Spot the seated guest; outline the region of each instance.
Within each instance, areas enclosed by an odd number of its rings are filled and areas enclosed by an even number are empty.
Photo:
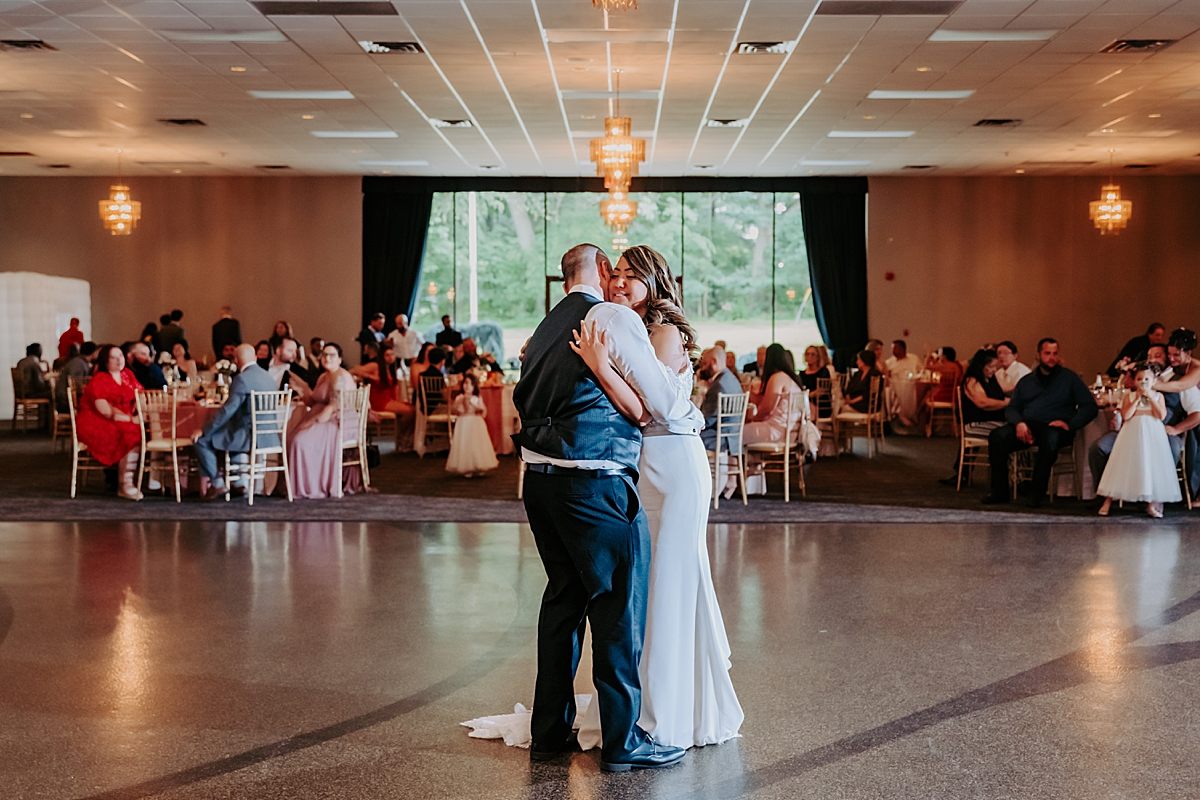
[[[761,378],[764,366],[767,348],[766,346],[759,346],[756,351],[756,357],[755,361],[747,364],[742,368],[742,372],[748,374]],[[724,344],[720,342],[717,346],[721,347],[724,353]]]
[[[410,367],[410,377],[413,381],[413,387],[415,392],[415,379],[429,368],[428,354],[438,346],[431,342],[425,342],[419,349],[416,357]]]
[[[697,367],[697,378],[706,382],[708,387],[700,406],[705,426],[700,435],[706,449],[715,450],[718,433],[717,422],[720,394],[742,394],[743,390],[737,378],[727,367],[723,348],[715,346],[702,352]],[[723,442],[722,450],[729,450],[729,442]]]
[[[1148,328],[1145,334],[1131,338],[1123,347],[1107,370],[1107,374],[1114,379],[1120,378],[1123,371],[1122,366],[1127,368],[1134,363],[1144,360],[1147,350],[1151,344],[1166,344],[1167,338],[1165,326],[1158,322],[1154,322]]]
[[[1029,367],[1017,359],[1018,352],[1017,347],[1012,341],[1006,340],[996,345],[998,368],[996,374],[997,381],[1006,396],[1010,397],[1018,381],[1031,371]]]
[[[342,365],[342,348],[334,342],[328,342],[322,352],[322,363],[325,369],[307,401],[308,410],[288,442],[288,456],[293,495],[300,498],[319,499],[337,496],[339,484],[343,494],[353,494],[362,491],[361,469],[342,468],[343,454],[339,439],[340,391],[352,391],[357,387],[353,377]],[[344,439],[357,438],[359,419],[356,411],[348,410],[349,417],[341,420]]]
[[[1006,423],[1005,410],[1010,402],[1005,396],[996,376],[999,369],[998,353],[994,350],[981,348],[974,354],[964,374],[962,404],[962,416],[966,431],[966,435],[985,438],[995,429]]]
[[[223,346],[221,351],[218,355],[219,359],[227,361],[232,364],[236,359],[236,351],[238,344],[228,343]]]
[[[278,320],[274,326],[272,335],[267,340],[273,352],[285,337],[295,339],[292,327],[286,320]]]
[[[176,378],[178,382],[184,382],[194,384],[198,382],[198,368],[196,363],[191,357],[188,347],[188,343],[186,339],[176,342],[173,346],[172,353],[175,363]]]
[[[322,352],[326,342],[320,337],[313,337],[310,341],[310,347],[307,356],[305,366],[314,386],[316,380],[324,370],[321,364]]]
[[[882,341],[877,339],[870,339],[863,348],[875,354],[875,367],[881,374],[885,374],[885,365],[884,346]]]
[[[223,496],[226,490],[225,481],[219,471],[218,452],[249,453],[251,449],[252,417],[252,392],[273,392],[278,390],[278,383],[272,380],[269,374],[255,362],[255,349],[250,344],[239,344],[234,353],[239,371],[230,384],[228,399],[201,431],[193,436],[200,475],[210,484],[204,499],[210,501]],[[257,445],[266,447],[279,445],[279,435],[263,435]]]
[[[877,391],[882,393],[883,385],[881,373],[876,369],[874,353],[868,350],[858,352],[856,362],[857,370],[848,381],[844,393],[844,404],[861,413],[868,413],[869,407],[871,382],[871,378],[881,378]]]
[[[732,372],[737,372],[737,367],[736,363],[737,355],[732,351],[726,351],[726,367]]]
[[[452,327],[450,315],[444,315],[441,319],[444,328],[436,334],[436,342],[437,346],[455,348],[462,344],[463,340],[462,334]]]
[[[84,334],[80,329],[80,319],[74,317],[70,319],[69,328],[60,335],[58,346],[58,358],[64,362],[70,357],[69,350],[71,345],[81,346],[85,340]]]
[[[1051,469],[1057,458],[1059,449],[1072,443],[1076,432],[1098,415],[1096,400],[1077,374],[1061,365],[1057,340],[1046,338],[1038,343],[1038,367],[1017,384],[1005,414],[1007,423],[989,434],[989,451],[991,492],[982,502],[989,504],[1006,503],[1010,500],[1008,482],[1009,455],[1033,446],[1038,447],[1032,479],[1031,507],[1040,506],[1048,487]]]
[[[269,362],[272,355],[270,344],[268,340],[260,340],[255,346],[256,361],[264,370]]]
[[[134,482],[134,475],[137,468],[141,438],[141,429],[136,417],[136,393],[140,387],[135,376],[125,365],[125,359],[119,347],[105,344],[98,352],[95,373],[82,394],[76,418],[76,429],[78,437],[96,460],[107,467],[119,464],[120,496],[134,500],[141,499],[141,494]]]
[[[441,347],[434,347],[428,351],[428,365],[424,371],[420,373],[413,372],[413,391],[417,392],[421,387],[420,378],[436,378],[440,383],[435,386],[445,387],[445,383],[443,367],[446,359],[445,352]]]
[[[152,353],[149,346],[143,342],[131,343],[129,350],[129,368],[135,376],[142,387],[148,390],[163,390],[166,385],[166,379],[161,368],[154,362]]]
[[[449,369],[450,374],[463,374],[469,370],[477,368],[480,363],[476,343],[471,337],[463,339],[461,346],[461,353],[456,361]]]
[[[884,367],[893,382],[904,379],[921,372],[922,368],[921,360],[917,355],[908,353],[906,342],[902,340],[893,340],[892,355],[888,357],[884,363]],[[877,368],[879,363],[877,359]]]
[[[774,343],[768,347],[764,362],[762,391],[758,398],[754,415],[747,415],[747,422],[744,428],[744,439],[746,444],[761,442],[782,442],[787,434],[788,405],[790,395],[803,390],[803,384],[789,362],[787,350],[780,344]]]
[[[232,316],[232,310],[230,306],[226,305],[221,307],[221,317],[213,324],[211,337],[214,356],[219,359],[231,360],[235,357],[233,351],[242,341],[240,326],[240,322]],[[227,354],[226,347],[234,348]]]
[[[290,337],[283,337],[274,349],[272,357],[268,361],[265,368],[272,379],[276,381],[279,390],[291,387],[297,396],[302,399],[306,397],[315,381],[310,381],[310,377],[306,369],[297,364],[298,348],[298,343]]]
[[[17,362],[17,366],[21,390],[25,398],[42,398],[50,396],[50,389],[43,366],[42,357],[43,350],[40,343],[32,343],[26,347],[26,356]]]
[[[1200,361],[1191,358],[1190,354],[1196,345],[1197,338],[1194,332],[1185,328],[1179,328],[1171,334],[1168,346],[1169,353],[1172,349],[1187,353],[1188,357],[1177,367],[1173,368],[1173,373],[1170,380],[1161,379],[1155,386],[1156,391],[1179,392],[1200,385]]]
[[[829,418],[832,412],[831,405],[830,389],[819,388],[818,380],[831,378],[829,357],[823,345],[811,345],[804,351],[805,369],[799,375],[802,384],[810,393],[810,402],[814,403],[818,418]]]
[[[170,314],[165,316],[165,323],[161,325],[158,335],[157,346],[157,352],[172,352],[175,343],[187,339],[184,330],[180,323],[183,313],[180,309],[175,309]]]
[[[1164,502],[1177,502],[1182,499],[1175,468],[1178,454],[1172,451],[1164,425],[1168,412],[1163,394],[1154,390],[1153,386],[1161,369],[1158,365],[1142,364],[1136,371],[1135,383],[1138,388],[1124,397],[1119,412],[1123,420],[1097,488],[1097,495],[1105,498],[1098,514],[1107,517],[1113,499],[1132,502],[1147,502],[1147,513],[1153,518],[1162,518]]]
[[[395,316],[395,329],[388,334],[387,338],[393,345],[397,358],[407,366],[411,366],[411,364],[416,357],[421,346],[425,341],[421,333],[410,327],[408,315],[402,313]]]
[[[962,380],[963,374],[963,366],[957,362],[956,350],[952,347],[946,346],[940,349],[940,355],[931,368],[940,374],[940,382],[938,386],[929,396],[930,402],[952,402],[954,394]]]
[[[69,378],[75,378],[77,382],[84,380],[92,375],[97,352],[97,344],[89,341],[80,346],[76,355],[70,358],[61,368],[58,380],[55,385],[55,399],[56,407],[59,413],[68,413],[69,409],[67,392],[69,387]]]
[[[407,433],[411,436],[415,415],[413,404],[398,399],[396,391],[399,381],[397,372],[400,362],[390,341],[385,341],[376,360],[350,370],[352,375],[363,379],[370,386],[370,405],[373,412],[387,411],[395,414],[401,434]]]

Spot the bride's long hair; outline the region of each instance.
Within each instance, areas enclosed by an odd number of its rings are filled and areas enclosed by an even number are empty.
[[[638,245],[625,250],[622,255],[635,277],[647,286],[646,310],[642,318],[648,326],[658,324],[672,325],[681,332],[685,350],[690,358],[694,358],[697,349],[696,334],[684,315],[677,286],[666,259],[657,251],[647,245]]]

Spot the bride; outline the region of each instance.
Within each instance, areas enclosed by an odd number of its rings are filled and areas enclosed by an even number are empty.
[[[730,650],[712,579],[706,541],[711,480],[706,452],[699,436],[674,434],[652,421],[644,429],[638,491],[651,533],[652,549],[646,630],[640,665],[642,704],[639,726],[661,744],[683,748],[719,743],[737,737],[744,716],[728,673]],[[646,245],[628,248],[610,273],[605,300],[633,308],[645,321],[658,359],[681,397],[689,397],[692,389],[691,353],[695,350],[695,333],[682,314],[674,280],[664,257]],[[616,407],[633,420],[645,417],[641,400],[610,365],[605,335],[585,321],[573,347],[592,370]],[[474,736],[502,736],[510,745],[528,741],[528,718],[520,713],[502,718],[484,718],[463,724],[476,729]],[[599,712],[596,702],[581,702],[578,739],[583,750],[601,745]],[[524,725],[520,733],[512,731],[512,725]]]
[[[707,518],[712,484],[706,451],[699,436],[672,434],[652,421],[644,428],[638,491],[651,533],[652,553],[645,640],[639,670],[643,693],[639,726],[662,744],[684,748],[724,742],[737,736],[744,716],[729,676],[729,646],[712,579],[707,547]],[[628,248],[610,273],[605,300],[630,307],[645,320],[655,352],[682,397],[690,397],[693,379],[691,355],[696,349],[695,334],[681,311],[676,285],[665,258],[647,245]],[[629,401],[620,397],[631,390],[610,367],[603,333],[598,338],[590,326],[584,326],[575,348],[622,412]],[[589,703],[580,726],[579,741],[582,749],[600,745],[599,716],[595,703]],[[641,402],[627,411],[640,416]]]

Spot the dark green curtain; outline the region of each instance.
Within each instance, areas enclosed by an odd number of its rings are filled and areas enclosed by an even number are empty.
[[[816,321],[836,367],[842,371],[854,366],[856,354],[868,341],[866,238],[866,180],[834,187],[835,191],[801,190],[801,212],[808,258]]]
[[[389,193],[365,192],[363,199],[363,240],[362,309],[364,325],[375,312],[386,313],[389,329],[396,314],[405,313],[411,317],[415,304],[433,198],[432,190]]]

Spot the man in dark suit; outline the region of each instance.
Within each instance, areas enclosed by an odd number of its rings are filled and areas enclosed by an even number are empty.
[[[705,428],[701,431],[701,438],[707,450],[715,451],[718,432],[717,427],[720,394],[742,394],[743,390],[737,378],[726,366],[726,354],[724,348],[715,346],[704,351],[698,364],[697,377],[701,380],[708,382],[708,387],[702,402],[700,409],[704,417]],[[729,451],[729,442],[722,442],[722,450]]]
[[[378,312],[372,316],[367,326],[361,331],[356,340],[360,345],[362,351],[360,355],[360,363],[365,365],[369,359],[365,351],[368,346],[376,348],[377,353],[379,344],[384,338],[384,330],[386,319],[384,313]]]
[[[240,370],[230,385],[229,397],[201,433],[196,434],[193,439],[201,476],[208,480],[209,488],[203,499],[207,501],[222,497],[226,491],[224,479],[220,474],[217,453],[223,451],[233,453],[248,453],[251,449],[252,404],[251,392],[278,392],[278,387],[269,374],[256,364],[254,346],[247,344],[239,344],[234,355]],[[261,436],[259,445],[264,447],[279,446],[278,434]]]
[[[531,761],[548,761],[570,750],[575,711],[573,680],[580,657],[586,621],[590,621],[593,639],[593,666],[603,734],[601,770],[614,772],[667,766],[682,759],[686,751],[656,743],[636,724],[642,708],[638,666],[644,634],[651,540],[635,487],[641,446],[641,431],[617,410],[583,360],[570,349],[574,331],[593,318],[606,331],[614,363],[629,362],[630,373],[646,394],[645,407],[657,420],[685,414],[648,388],[667,381],[658,367],[643,323],[627,309],[602,302],[601,288],[609,270],[609,258],[595,245],[579,245],[563,256],[562,267],[567,295],[538,326],[526,347],[520,379],[513,400],[524,425],[514,438],[527,465],[524,501],[533,534],[549,580],[540,611],[537,650],[538,667],[531,724]],[[594,307],[607,311],[608,324],[587,315]],[[691,426],[699,427],[698,412],[685,401]]]
[[[449,315],[444,315],[441,319],[443,326],[443,330],[437,333],[435,341],[437,345],[443,347],[456,348],[463,344],[463,335],[452,327],[451,318]]]
[[[228,358],[225,349],[228,344],[236,348],[242,341],[239,321],[232,317],[232,311],[230,306],[226,305],[221,307],[221,317],[212,327],[212,345],[214,357],[218,359]]]

